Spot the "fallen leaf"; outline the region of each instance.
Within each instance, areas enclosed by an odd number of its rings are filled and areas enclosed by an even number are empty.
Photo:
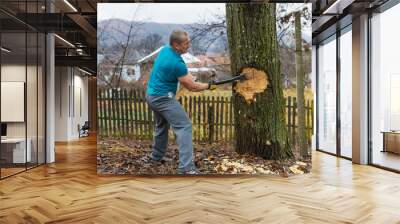
[[[257,167],[256,170],[258,173],[262,173],[262,175],[265,171],[263,168],[259,167]]]
[[[248,165],[247,165],[243,167],[242,171],[247,172],[253,172],[254,169],[252,169],[254,168]]]
[[[294,165],[290,167],[289,166],[290,171],[294,173],[295,174],[304,174],[304,171],[298,169],[299,166],[298,165]]]
[[[225,172],[228,170],[228,167],[222,164],[221,166],[221,170]]]
[[[307,164],[303,162],[299,161],[296,161],[296,164],[302,166],[307,166]]]

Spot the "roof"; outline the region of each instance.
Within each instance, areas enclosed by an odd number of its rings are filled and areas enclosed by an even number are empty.
[[[188,68],[188,71],[191,72],[213,72],[217,71],[213,68],[203,67],[199,67],[201,68]]]
[[[200,63],[200,60],[191,54],[189,53],[184,53],[186,54],[182,54],[181,56],[186,64],[199,63]],[[162,48],[161,46],[160,48],[159,48],[148,55],[138,60],[136,63],[139,64],[146,62],[149,60],[154,59],[155,57],[159,52]]]
[[[183,59],[186,64],[196,63],[200,63],[200,60],[196,57],[190,54],[190,53],[186,53],[181,55]]]
[[[161,47],[159,48],[148,55],[138,60],[137,63],[138,64],[145,62],[154,56],[158,54],[158,53],[161,49],[163,47]]]

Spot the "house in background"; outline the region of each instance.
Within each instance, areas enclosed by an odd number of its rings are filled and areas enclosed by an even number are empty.
[[[140,65],[136,64],[134,65],[127,65],[123,66],[122,71],[122,79],[128,82],[138,81],[141,76],[141,70]]]
[[[127,64],[123,66],[123,70],[124,74],[127,74],[123,77],[127,77],[130,79],[134,79],[144,85],[146,85],[152,68],[155,60],[158,54],[162,47],[161,47],[156,50],[142,58],[133,63],[127,63]],[[181,55],[184,61],[188,67],[190,72],[190,68],[195,68],[199,67],[200,60],[196,57],[189,53],[184,53],[186,54]],[[131,78],[128,77],[133,77]]]

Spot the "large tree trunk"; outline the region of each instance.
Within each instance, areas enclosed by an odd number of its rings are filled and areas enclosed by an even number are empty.
[[[286,159],[294,156],[291,149],[285,122],[285,101],[283,94],[280,70],[280,65],[276,29],[275,4],[226,4],[227,29],[232,73],[238,75],[245,67],[255,68],[258,78],[266,75],[268,85],[267,89],[259,88],[259,93],[244,97],[237,87],[241,83],[251,82],[253,77],[234,86],[234,99],[235,131],[236,143],[235,148],[238,153],[248,153],[270,159]],[[242,92],[257,85],[263,85],[257,80],[245,88],[241,89]]]
[[[300,149],[300,154],[303,158],[308,156],[308,149],[306,136],[305,119],[305,115],[304,88],[305,90],[304,83],[304,76],[305,76],[304,72],[303,61],[302,47],[301,24],[301,14],[299,11],[294,13],[295,17],[295,27],[296,49],[296,62],[297,88],[296,86],[297,92],[297,97],[298,119],[298,126],[297,133],[298,145]]]

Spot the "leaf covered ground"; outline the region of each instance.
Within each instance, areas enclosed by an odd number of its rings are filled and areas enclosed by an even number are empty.
[[[177,145],[170,143],[163,162],[153,162],[151,159],[152,141],[113,139],[103,139],[98,142],[97,151],[97,172],[103,174],[117,174],[140,175],[175,175],[178,166],[179,156]],[[202,175],[225,174],[237,175],[240,174],[289,176],[299,174],[309,173],[311,169],[311,160],[302,161],[290,160],[283,161],[267,160],[262,158],[249,155],[241,155],[235,152],[231,144],[219,143],[207,144],[194,144],[195,158],[195,163],[197,167]]]

